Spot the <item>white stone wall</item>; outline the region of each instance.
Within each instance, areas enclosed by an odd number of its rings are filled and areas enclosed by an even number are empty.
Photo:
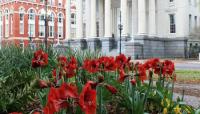
[[[103,32],[108,31],[105,30],[107,25],[110,25],[112,30],[111,29],[111,34],[115,34],[115,36],[119,36],[119,31],[118,29],[120,9],[122,10],[122,22],[129,23],[124,25],[124,27],[128,27],[122,31],[122,35],[131,35],[129,36],[143,35],[152,36],[152,31],[154,35],[153,36],[163,38],[177,38],[188,37],[190,33],[189,32],[189,15],[193,16],[192,17],[191,20],[191,29],[192,29],[196,26],[200,26],[200,0],[174,0],[174,2],[170,2],[170,0],[155,0],[155,21],[155,27],[152,27],[153,26],[150,20],[154,19],[149,17],[153,13],[149,10],[153,7],[148,6],[153,3],[149,1],[151,0],[145,0],[145,7],[140,4],[142,6],[138,6],[138,0],[126,0],[127,4],[127,7],[125,3],[121,4],[121,0],[110,0],[111,2],[110,16],[108,19],[107,16],[107,11],[105,11],[105,4],[107,3],[108,6],[108,2],[104,0],[97,0],[96,4],[95,9],[89,9],[92,8],[89,4],[87,7],[86,3],[91,2],[91,0],[83,0],[83,21],[86,25],[86,30],[83,31],[86,36],[86,37],[89,36],[89,32],[93,31],[95,30],[88,30],[92,28],[89,27],[90,23],[94,21],[91,17],[89,22],[88,20],[89,16],[88,16],[91,12],[96,10],[96,15],[97,19],[96,20],[97,22],[101,22],[100,28],[99,29],[101,34],[100,37],[109,36],[111,36],[109,31],[106,36]],[[175,16],[176,29],[176,33],[170,33],[170,23],[169,14],[174,14]],[[138,15],[143,8],[147,11],[146,12],[145,18],[146,22],[140,21],[142,19],[143,21],[143,15],[145,14],[140,14]],[[99,13],[99,1],[103,1],[103,6],[101,6],[103,9],[103,14]],[[107,23],[105,24],[105,19],[107,19],[106,23],[107,22],[109,18],[111,18],[110,24]],[[197,25],[195,25],[195,16],[197,16]],[[134,9],[133,7],[140,9],[140,11],[132,10]],[[153,28],[155,28],[155,31],[150,30]],[[127,20],[123,21],[125,18]],[[89,13],[86,11],[90,11]],[[126,18],[123,17],[124,16],[126,16]],[[144,23],[146,23],[145,25],[144,27]],[[138,19],[141,18],[140,20]],[[99,20],[101,19],[102,21]],[[138,26],[141,25],[140,27]],[[145,29],[143,28],[146,27]]]

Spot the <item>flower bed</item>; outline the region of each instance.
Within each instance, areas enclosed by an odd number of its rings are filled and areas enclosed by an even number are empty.
[[[52,114],[57,113],[61,114],[65,113],[70,114],[118,114],[142,114],[146,112],[149,113],[158,113],[169,114],[167,113],[178,114],[184,113],[193,114],[198,113],[198,111],[183,102],[182,98],[178,98],[177,101],[172,101],[174,84],[177,75],[174,72],[174,63],[168,60],[162,61],[156,58],[154,59],[150,59],[146,62],[144,64],[131,62],[131,59],[122,54],[116,57],[100,56],[94,56],[80,57],[74,53],[65,56],[63,55],[58,56],[57,60],[52,60],[48,58],[48,54],[41,50],[37,50],[34,54],[32,61],[32,66],[36,71],[36,86],[37,90],[35,99],[39,99],[41,105],[31,111],[31,113],[37,113]],[[43,69],[52,73],[42,73]],[[51,61],[51,65],[49,65],[49,61]],[[157,76],[156,80],[153,79]]]

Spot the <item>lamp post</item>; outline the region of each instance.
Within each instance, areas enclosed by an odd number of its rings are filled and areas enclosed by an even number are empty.
[[[122,37],[121,39],[122,34],[123,26],[121,23],[121,10],[120,13],[120,25],[119,23],[118,28],[120,32],[120,47],[119,54],[121,54],[121,43]]]
[[[47,10],[48,12],[48,5],[47,7],[48,0],[45,0],[45,47],[47,50],[47,45],[48,41],[47,43],[48,35],[48,15]]]

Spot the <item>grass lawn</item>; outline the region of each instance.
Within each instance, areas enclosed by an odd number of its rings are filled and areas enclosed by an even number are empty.
[[[177,77],[177,81],[179,82],[192,83],[200,83],[200,70],[176,70]]]

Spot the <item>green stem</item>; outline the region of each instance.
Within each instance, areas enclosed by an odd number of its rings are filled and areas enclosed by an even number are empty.
[[[131,92],[132,96],[132,114],[134,114],[135,110],[135,106],[134,105],[135,101],[134,97],[135,98],[134,94],[135,92],[135,87],[136,86],[132,85],[132,94]]]
[[[102,88],[100,86],[99,91],[99,114],[103,114],[102,111],[103,107],[102,109]]]

